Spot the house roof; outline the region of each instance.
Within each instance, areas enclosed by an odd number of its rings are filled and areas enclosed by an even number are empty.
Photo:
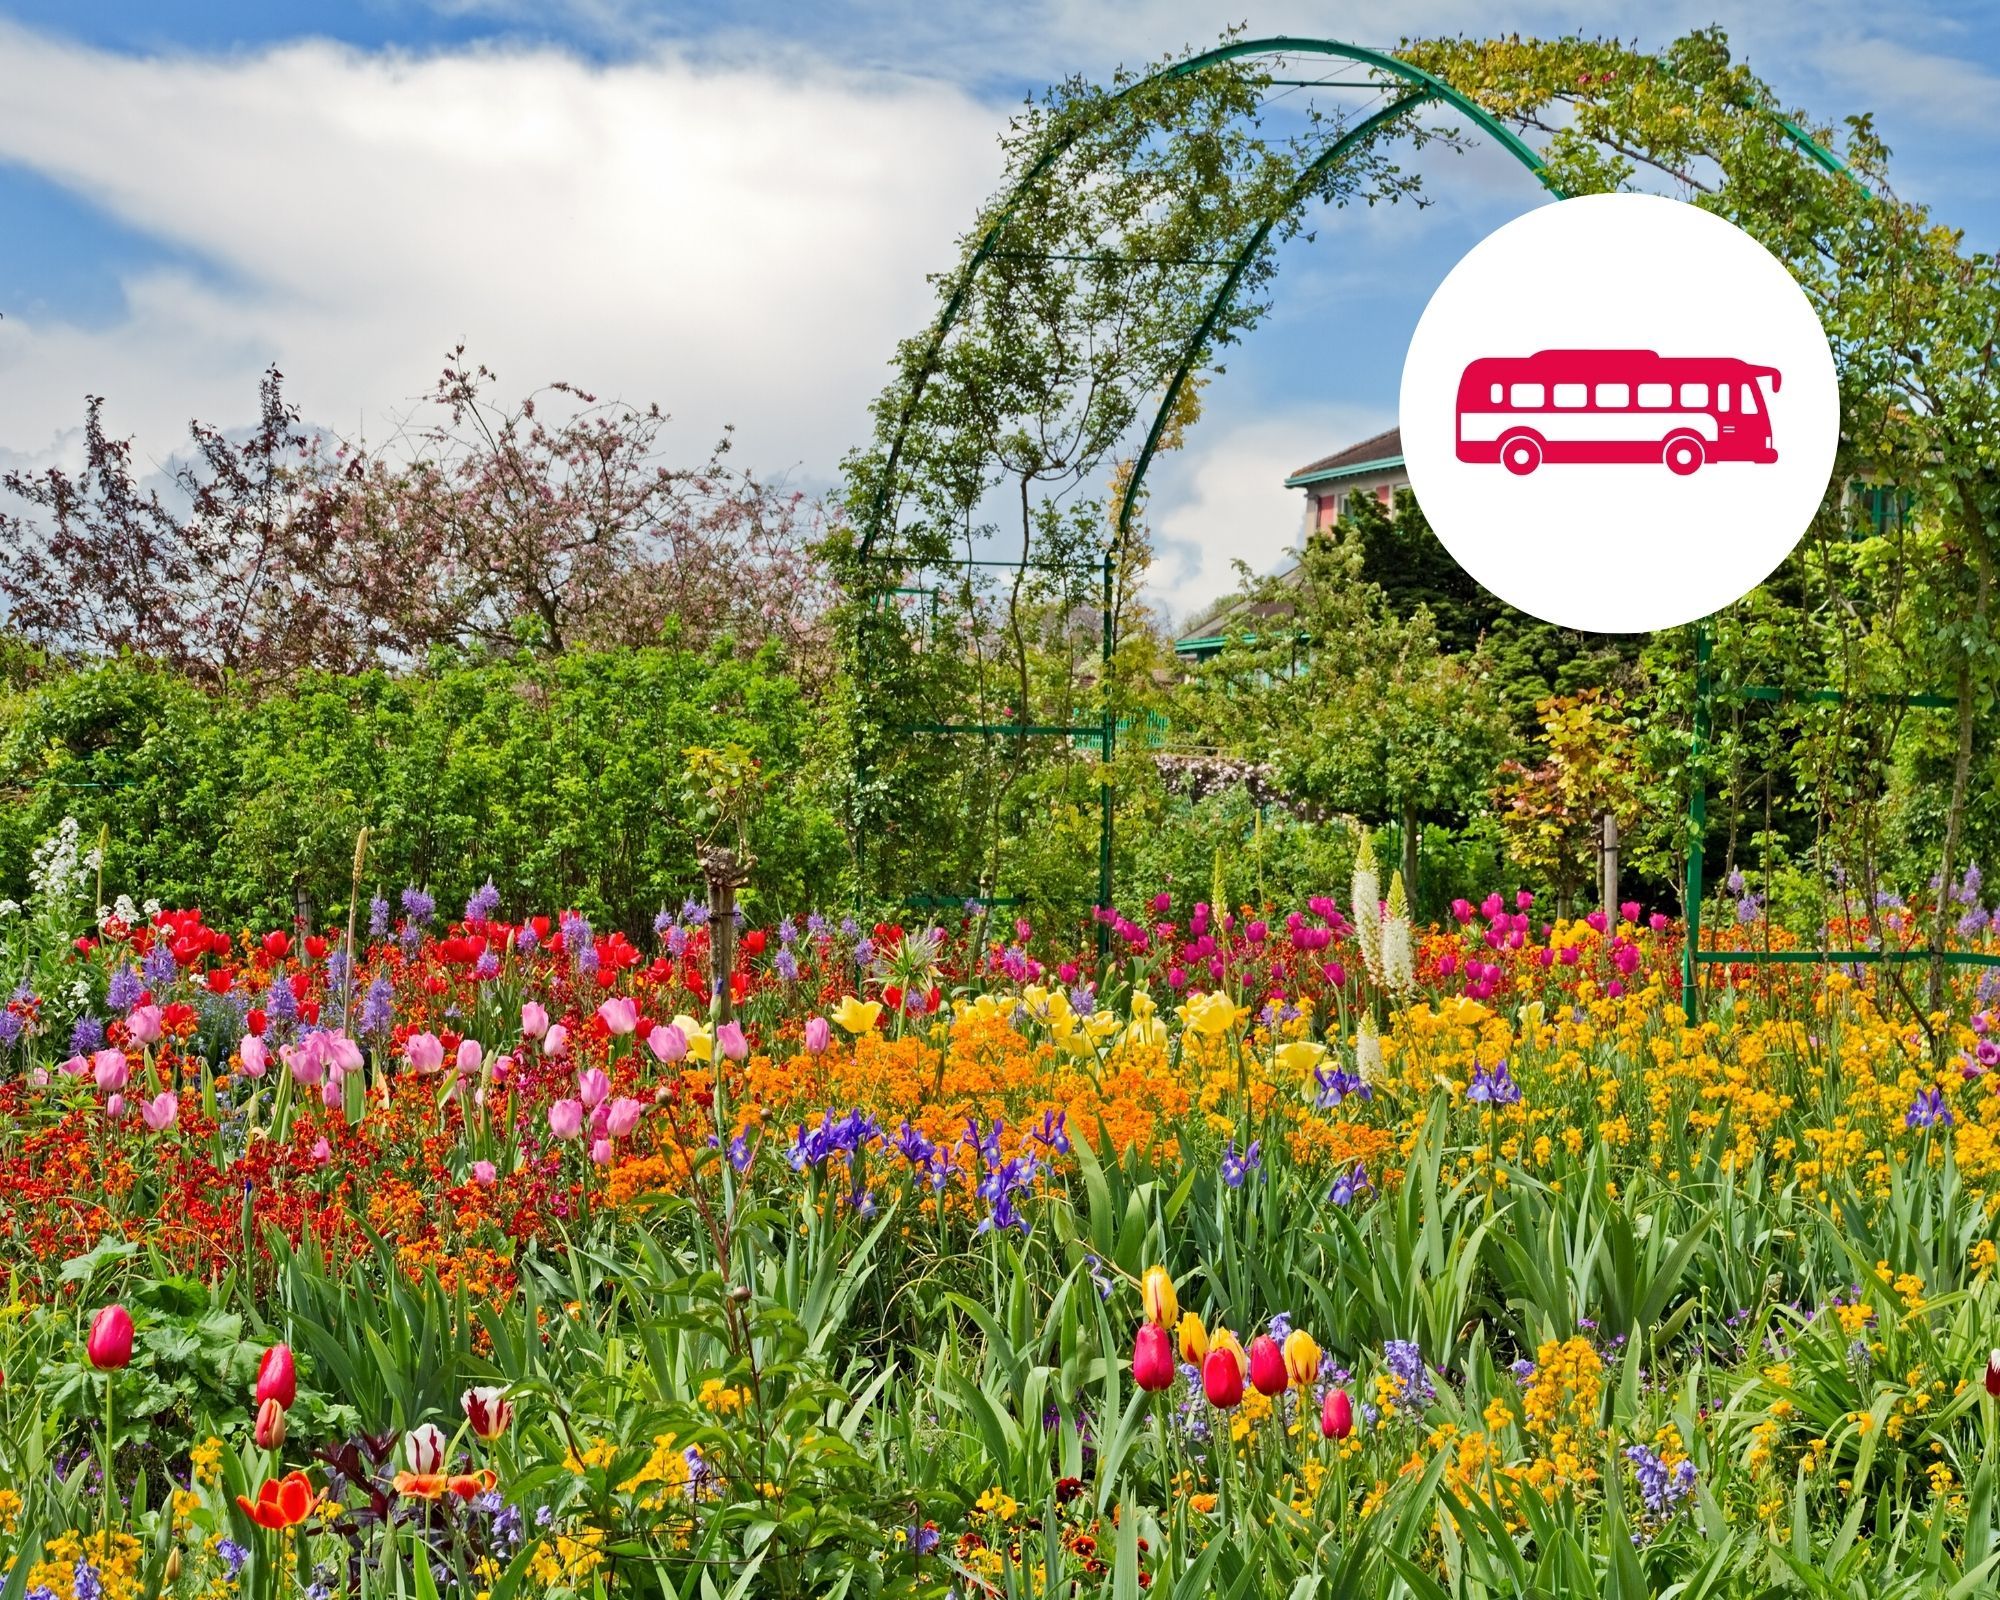
[[[1404,463],[1399,427],[1393,427],[1374,436],[1344,448],[1299,469],[1285,480],[1285,487],[1299,487],[1390,467],[1399,467]]]

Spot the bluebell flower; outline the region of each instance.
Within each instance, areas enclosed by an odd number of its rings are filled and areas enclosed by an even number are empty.
[[[1427,1403],[1435,1398],[1435,1389],[1429,1377],[1418,1345],[1415,1341],[1390,1339],[1384,1343],[1384,1363],[1391,1375],[1401,1381],[1405,1400],[1418,1404]]]
[[[378,974],[371,982],[364,998],[358,1021],[358,1029],[364,1035],[386,1033],[393,1023],[394,988],[386,975]]]
[[[1696,1473],[1691,1460],[1683,1460],[1670,1470],[1652,1449],[1643,1445],[1633,1445],[1623,1452],[1633,1466],[1640,1494],[1649,1512],[1655,1516],[1666,1515],[1676,1503],[1690,1494],[1695,1486]]]

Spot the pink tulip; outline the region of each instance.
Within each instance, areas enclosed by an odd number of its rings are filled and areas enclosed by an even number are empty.
[[[150,1099],[141,1099],[140,1106],[142,1119],[150,1130],[156,1133],[165,1131],[177,1121],[178,1111],[178,1098],[170,1091],[163,1091]]]
[[[112,1093],[105,1102],[105,1111],[108,1118],[115,1121],[122,1119],[126,1110],[126,1101],[122,1093]]]
[[[51,1080],[46,1068],[37,1067],[30,1069],[26,1079],[31,1087],[39,1089],[46,1088]]]
[[[100,1092],[114,1092],[124,1089],[129,1077],[129,1064],[123,1052],[115,1049],[104,1049],[96,1052],[91,1059],[96,1084]]]
[[[343,1107],[345,1098],[341,1080],[338,1076],[329,1075],[321,1086],[321,1096],[323,1104],[328,1110],[338,1110]]]
[[[584,1108],[579,1100],[566,1098],[555,1102],[548,1111],[548,1122],[552,1135],[565,1140],[577,1138],[581,1133],[584,1121]]]
[[[612,1143],[607,1139],[599,1138],[594,1141],[591,1147],[591,1159],[595,1165],[608,1165],[612,1159],[613,1149]]]
[[[562,1023],[556,1023],[549,1028],[543,1038],[542,1049],[546,1056],[559,1057],[566,1052],[569,1036],[567,1028]]]
[[[474,1182],[482,1187],[491,1187],[497,1182],[497,1171],[493,1163],[486,1160],[479,1160],[472,1163],[471,1174]]]
[[[495,1085],[504,1086],[512,1073],[515,1063],[513,1058],[509,1053],[494,1057],[491,1066],[491,1078]]]
[[[321,1052],[309,1039],[305,1043],[281,1045],[279,1054],[294,1080],[304,1087],[318,1086],[325,1074],[325,1060]]]
[[[628,1097],[620,1097],[611,1103],[606,1122],[607,1132],[614,1138],[623,1138],[630,1134],[636,1126],[645,1109],[643,1101]]]
[[[58,1070],[70,1077],[81,1077],[92,1071],[92,1063],[89,1057],[79,1054],[68,1058],[59,1064]]]
[[[749,1045],[740,1025],[733,1020],[722,1024],[716,1029],[715,1042],[724,1057],[734,1061],[745,1060],[749,1051]]]
[[[615,1036],[628,1035],[635,1030],[638,1018],[638,1008],[635,1001],[626,997],[613,997],[602,1002],[597,1010],[597,1016],[609,1033]]]
[[[825,1018],[816,1016],[806,1022],[804,1032],[804,1044],[807,1051],[815,1055],[822,1053],[829,1047],[831,1035],[829,1022]]]
[[[315,1143],[310,1152],[311,1158],[317,1165],[324,1165],[332,1159],[333,1151],[328,1140],[323,1135]]]
[[[427,1031],[409,1037],[405,1044],[405,1058],[411,1069],[418,1074],[430,1074],[441,1070],[444,1058],[444,1047],[441,1039]]]
[[[126,1019],[127,1030],[131,1038],[142,1045],[148,1045],[158,1041],[163,1035],[163,1009],[156,1005],[146,1005],[134,1009]]]
[[[455,1066],[461,1077],[472,1078],[478,1076],[483,1060],[483,1049],[477,1040],[468,1038],[461,1041],[455,1056]]]
[[[541,1004],[532,1001],[522,1004],[520,1030],[524,1038],[539,1038],[546,1034],[550,1026],[549,1014]]]
[[[578,1097],[585,1109],[593,1110],[603,1103],[609,1094],[610,1084],[607,1074],[602,1069],[592,1068],[580,1073],[578,1085]]]
[[[664,1064],[672,1064],[683,1060],[687,1054],[687,1041],[681,1029],[671,1023],[654,1027],[647,1036],[647,1047],[657,1060]]]
[[[93,1318],[86,1344],[86,1353],[91,1365],[100,1370],[117,1370],[129,1365],[132,1355],[135,1329],[132,1317],[122,1305],[112,1304],[99,1310]]]
[[[268,1051],[262,1039],[255,1035],[246,1035],[242,1041],[239,1052],[241,1069],[245,1075],[260,1079],[268,1070]]]

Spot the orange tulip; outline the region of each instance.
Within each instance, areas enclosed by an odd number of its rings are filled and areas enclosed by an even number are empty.
[[[438,1500],[450,1494],[466,1501],[497,1486],[497,1475],[489,1469],[481,1469],[475,1472],[458,1474],[398,1472],[393,1480],[393,1486],[399,1494],[426,1500]]]
[[[317,1507],[319,1498],[305,1472],[296,1470],[280,1478],[268,1479],[261,1485],[254,1503],[248,1496],[237,1495],[238,1505],[255,1524],[266,1529],[279,1530],[295,1526],[307,1519]]]

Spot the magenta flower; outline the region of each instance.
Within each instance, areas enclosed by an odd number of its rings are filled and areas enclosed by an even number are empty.
[[[831,1035],[829,1022],[824,1017],[814,1016],[806,1022],[804,1032],[804,1044],[807,1051],[815,1055],[822,1053],[829,1047]]]

